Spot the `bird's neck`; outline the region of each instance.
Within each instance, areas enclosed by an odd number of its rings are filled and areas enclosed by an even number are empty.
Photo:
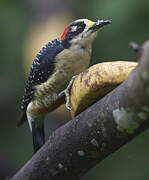
[[[69,50],[75,53],[84,53],[82,54],[87,53],[90,55],[91,55],[92,48],[92,44],[91,43],[87,44],[77,44],[79,43],[75,44],[76,43],[72,44],[71,45],[69,48]]]

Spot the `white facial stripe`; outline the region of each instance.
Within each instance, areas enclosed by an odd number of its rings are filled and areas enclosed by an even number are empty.
[[[90,20],[87,19],[79,19],[74,22],[85,21],[83,22],[88,21]]]
[[[74,22],[77,22],[84,21],[87,26],[91,26],[95,23],[94,22],[88,19],[79,19]]]

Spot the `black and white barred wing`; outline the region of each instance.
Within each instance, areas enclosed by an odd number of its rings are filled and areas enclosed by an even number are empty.
[[[49,77],[53,72],[54,68],[55,56],[60,52],[64,50],[64,48],[59,40],[55,39],[44,46],[42,49],[37,55],[32,64],[29,75],[24,91],[24,93],[21,104],[21,110],[26,111],[26,109],[29,103],[30,103],[34,96],[34,88],[35,86],[40,84],[46,82]]]

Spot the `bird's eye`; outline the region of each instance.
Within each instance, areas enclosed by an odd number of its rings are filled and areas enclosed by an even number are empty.
[[[80,30],[84,28],[82,26],[78,26],[77,29]]]

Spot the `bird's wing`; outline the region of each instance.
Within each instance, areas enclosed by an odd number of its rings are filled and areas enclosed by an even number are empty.
[[[53,73],[54,67],[55,56],[60,52],[64,50],[64,48],[59,40],[56,39],[52,41],[45,45],[37,55],[32,64],[27,82],[24,90],[24,94],[22,98],[21,106],[21,110],[25,112],[28,105],[31,101],[34,96],[34,88],[35,86],[40,84],[46,82],[50,75]],[[23,117],[25,117],[24,115]]]

